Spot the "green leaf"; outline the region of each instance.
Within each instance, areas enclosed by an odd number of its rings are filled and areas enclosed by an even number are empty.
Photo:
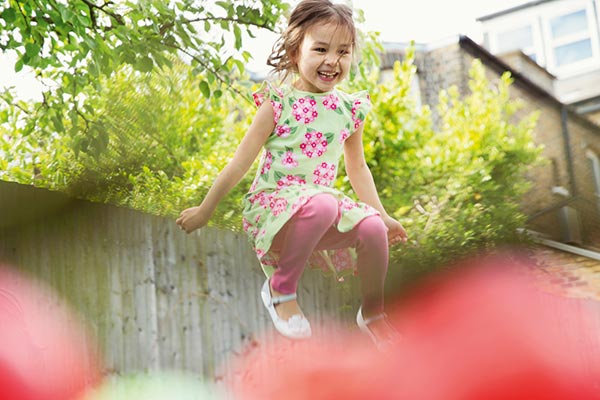
[[[225,10],[226,11],[230,11],[228,10],[232,9],[232,4],[228,2],[222,1],[216,1],[215,4],[219,6]]]
[[[207,79],[209,83],[209,84],[213,84],[215,82],[216,78],[214,74],[210,73],[211,74],[207,74]]]
[[[204,97],[209,98],[211,93],[210,87],[208,83],[204,80],[200,82],[199,87]]]
[[[238,50],[242,47],[242,34],[240,29],[238,25],[236,23],[234,26],[235,43],[235,47],[237,51]]]
[[[33,57],[39,54],[40,50],[40,46],[35,43],[27,43],[25,46],[25,51],[28,57]]]
[[[61,16],[63,21],[66,22],[73,22],[71,21],[74,17],[74,14],[66,7],[65,6],[61,6],[60,11]]]
[[[1,111],[0,112],[0,123],[4,123],[8,121],[8,115],[9,117],[8,110],[3,110]]]
[[[11,8],[6,8],[2,13],[2,17],[8,25],[12,24],[16,19],[16,14],[17,16],[15,9]]]
[[[241,73],[239,74],[244,74],[245,70],[245,66],[244,63],[239,60],[235,59],[233,59],[233,63],[237,66],[238,70]]]
[[[154,64],[152,59],[148,56],[142,56],[142,57],[138,59],[135,65],[136,69],[141,72],[151,72],[153,68]]]
[[[53,116],[52,119],[51,118],[55,130],[57,133],[62,134],[65,130],[65,128],[61,118],[57,116]]]

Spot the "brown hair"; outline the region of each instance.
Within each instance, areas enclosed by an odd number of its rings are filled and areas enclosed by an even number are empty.
[[[283,79],[285,80],[289,73],[296,70],[296,66],[292,59],[300,50],[304,36],[309,29],[318,23],[328,23],[332,22],[346,29],[350,34],[353,48],[355,47],[357,35],[351,8],[343,4],[335,4],[328,0],[302,0],[294,9],[289,18],[287,28],[273,46],[272,52],[267,61],[268,65],[274,67],[274,73],[284,73]]]

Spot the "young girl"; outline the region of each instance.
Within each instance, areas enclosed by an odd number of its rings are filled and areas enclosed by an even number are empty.
[[[401,224],[387,214],[379,199],[372,176],[364,157],[362,138],[364,119],[371,106],[367,92],[347,94],[335,87],[348,76],[356,46],[356,33],[351,9],[341,4],[334,4],[327,0],[302,0],[293,11],[286,30],[275,46],[268,63],[287,78],[290,73],[294,76],[291,85],[276,87],[267,84],[264,90],[253,95],[259,110],[230,162],[221,172],[200,205],[183,211],[176,222],[188,233],[207,224],[218,203],[245,175],[260,151],[264,147],[256,178],[244,200],[243,223],[267,277],[260,294],[277,330],[289,338],[306,338],[311,336],[311,329],[296,300],[296,291],[299,279],[307,264],[324,266],[338,272],[344,269],[356,269],[361,282],[362,304],[357,313],[357,325],[379,346],[387,344],[394,336],[393,328],[385,321],[383,298],[384,281],[388,264],[388,245],[407,241],[407,235]],[[339,161],[343,153],[347,175],[360,202],[355,201],[333,188]]]

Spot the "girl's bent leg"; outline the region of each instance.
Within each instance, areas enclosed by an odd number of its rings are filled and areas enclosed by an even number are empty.
[[[321,194],[313,197],[295,214],[275,237],[272,248],[280,253],[278,266],[271,278],[271,288],[280,293],[287,294],[296,293],[298,282],[310,256],[323,236],[332,226],[338,217],[338,200],[329,194]]]
[[[384,285],[388,267],[388,259],[389,253],[387,237],[387,229],[381,218],[377,216],[365,218],[358,226],[357,229],[357,267],[363,300],[362,307],[365,315],[375,315],[384,311]]]
[[[387,229],[380,216],[372,216],[364,219],[353,229],[346,233],[340,233],[334,227],[326,234],[318,245],[317,250],[342,248],[351,246],[356,248],[358,254],[357,267],[362,297],[362,317],[367,320],[381,314],[384,309],[384,284],[388,266],[388,251]],[[378,341],[381,340],[385,343],[390,340],[397,338],[397,331],[384,319],[376,319],[368,324],[369,331],[377,338],[376,343],[379,347]]]
[[[360,280],[361,293],[363,301],[362,306],[365,315],[372,316],[383,312],[384,306],[384,284],[388,266],[388,252],[387,229],[382,219],[378,216],[371,216],[364,219],[349,232],[341,233],[334,226],[325,234],[317,246],[317,250],[335,249],[349,247],[355,247],[357,251],[357,270]]]

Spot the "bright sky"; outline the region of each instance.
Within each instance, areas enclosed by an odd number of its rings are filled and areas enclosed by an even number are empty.
[[[418,43],[430,43],[461,34],[467,35],[477,42],[481,42],[483,37],[477,18],[530,2],[532,0],[352,0],[355,9],[363,9],[365,18],[365,22],[362,28],[368,31],[375,31],[380,32],[380,38],[387,42],[407,42],[414,40]],[[262,70],[266,68],[265,61],[276,38],[274,34],[267,32],[259,36],[253,45],[252,53],[256,58],[250,63],[249,68],[255,70]],[[296,4],[297,0],[289,0],[291,4]],[[337,3],[342,0],[332,0]]]
[[[355,8],[364,10],[365,16],[364,28],[368,31],[380,31],[382,41],[395,42],[407,42],[414,39],[417,43],[429,43],[460,34],[467,35],[477,42],[481,41],[482,34],[476,18],[531,1],[529,0],[352,0]],[[40,86],[31,75],[24,72],[14,74],[14,59],[0,53],[0,87],[15,86],[21,98],[39,98]],[[266,68],[265,62],[276,38],[273,33],[265,32],[258,35],[257,39],[246,43],[246,48],[255,58],[248,66],[249,70],[262,71]],[[289,0],[292,4],[296,4],[297,0]]]

